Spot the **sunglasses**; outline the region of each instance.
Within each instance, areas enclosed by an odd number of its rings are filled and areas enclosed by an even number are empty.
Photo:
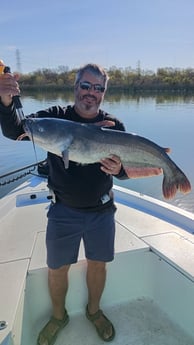
[[[103,93],[105,91],[105,87],[104,87],[99,84],[93,84],[87,81],[82,81],[84,82],[80,82],[80,84],[79,84],[81,89],[84,90],[91,90],[93,87],[94,91]]]

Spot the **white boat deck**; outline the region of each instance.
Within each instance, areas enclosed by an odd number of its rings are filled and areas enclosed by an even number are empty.
[[[112,344],[133,345],[193,345],[194,339],[194,235],[177,226],[133,208],[117,203],[115,261],[108,266],[108,279],[102,301],[102,306],[115,325],[117,335]],[[1,219],[0,238],[0,320],[5,320],[8,325],[5,329],[0,331],[0,345],[27,345],[36,344],[36,336],[50,315],[51,309],[47,285],[47,275],[45,241],[46,213],[49,207],[48,192],[44,183],[40,184],[40,180],[32,179],[19,187],[5,198],[0,200],[0,215]],[[56,345],[94,345],[103,343],[97,336],[92,326],[84,316],[84,310],[87,299],[84,275],[86,266],[83,248],[81,245],[79,262],[71,267],[70,278],[71,289],[68,294],[67,305],[71,321],[58,338]],[[188,223],[192,233],[193,219],[194,215],[183,212],[183,216],[188,217]]]

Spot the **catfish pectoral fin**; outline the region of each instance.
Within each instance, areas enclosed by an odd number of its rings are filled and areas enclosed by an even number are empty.
[[[69,167],[69,151],[68,150],[64,150],[62,153],[62,158],[64,163],[65,169],[68,169]]]

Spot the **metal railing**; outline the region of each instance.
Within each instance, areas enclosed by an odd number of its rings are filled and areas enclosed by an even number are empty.
[[[11,183],[17,181],[22,178],[23,178],[29,174],[33,174],[36,168],[42,165],[46,164],[46,160],[44,160],[36,163],[34,163],[30,165],[25,166],[16,170],[11,171],[3,175],[0,175],[0,187]],[[11,176],[16,175],[16,174],[18,175],[11,178],[8,177]],[[25,171],[26,170],[28,171]]]

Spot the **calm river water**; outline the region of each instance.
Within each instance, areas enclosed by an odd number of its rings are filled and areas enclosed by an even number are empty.
[[[106,111],[117,116],[124,122],[128,132],[132,132],[145,137],[155,142],[161,146],[171,148],[170,156],[185,173],[194,187],[194,160],[193,156],[194,144],[194,96],[140,96],[134,96],[123,94],[111,95],[107,94],[102,107]],[[34,150],[31,142],[16,142],[3,137],[0,130],[0,175],[32,163],[36,161]],[[73,97],[72,93],[58,93],[54,94],[42,94],[26,95],[21,98],[25,115],[53,105],[60,105],[73,104]],[[162,176],[149,178],[128,180],[124,181],[114,180],[115,184],[143,193],[164,201],[162,194]],[[169,203],[194,213],[194,188],[191,193],[184,195],[178,193],[174,199]],[[37,149],[38,160],[46,158],[46,153],[41,150]],[[5,195],[5,188],[0,186],[0,196]]]

